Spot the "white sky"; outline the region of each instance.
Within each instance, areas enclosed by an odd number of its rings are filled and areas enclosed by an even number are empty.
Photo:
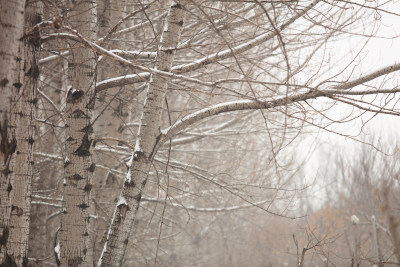
[[[364,49],[354,73],[366,74],[387,66],[400,62],[400,36],[400,21],[400,17],[387,14],[382,14],[382,23],[377,31],[377,35],[386,38],[372,38]],[[305,155],[305,153],[311,149],[315,149],[307,162],[304,173],[306,181],[311,182],[316,178],[318,186],[314,188],[315,200],[315,206],[321,206],[323,199],[323,192],[318,190],[325,185],[321,175],[324,171],[319,169],[325,165],[318,162],[330,160],[325,155],[331,151],[340,151],[344,157],[356,153],[357,142],[345,137],[321,131],[313,136],[309,136],[301,142],[299,147],[300,155]],[[400,117],[380,114],[367,123],[366,127],[362,128],[362,132],[356,139],[362,139],[363,135],[367,137],[378,137],[384,140],[400,141]],[[343,40],[337,47],[337,54],[351,54],[350,48],[355,48],[360,42],[360,37],[355,37],[348,40]],[[356,135],[360,133],[362,120],[358,120],[355,122],[337,126],[337,131]],[[388,10],[400,14],[400,1],[392,1],[388,6]],[[347,109],[342,106],[338,106],[334,112],[340,112]],[[400,94],[395,96],[398,101],[398,109],[400,109]],[[396,76],[400,78],[400,70],[391,75]],[[392,87],[397,84],[386,84],[385,88]],[[370,115],[362,117],[364,120],[372,116]],[[393,81],[400,83],[400,79],[393,79]],[[356,74],[352,78],[358,78]]]

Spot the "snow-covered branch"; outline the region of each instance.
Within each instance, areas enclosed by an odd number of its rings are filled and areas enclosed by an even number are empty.
[[[173,125],[161,131],[159,142],[156,149],[166,141],[177,134],[184,129],[197,122],[203,119],[223,113],[242,110],[263,109],[268,109],[280,106],[282,106],[323,96],[327,97],[331,96],[350,95],[391,94],[400,92],[400,88],[386,89],[347,91],[343,91],[385,75],[400,70],[400,64],[395,64],[353,80],[349,81],[325,90],[309,90],[308,92],[295,94],[288,96],[282,96],[274,99],[258,100],[240,100],[218,104],[213,106],[202,109],[194,113],[189,115],[178,121]]]
[[[220,60],[226,59],[230,57],[235,54],[239,54],[247,51],[269,40],[270,40],[276,36],[276,32],[267,32],[249,41],[234,47],[230,48],[224,50],[204,57],[187,64],[179,65],[171,68],[171,73],[186,73],[216,62]],[[131,84],[146,80],[150,77],[150,73],[142,73],[138,74],[128,75],[112,78],[98,83],[95,89],[99,91],[105,90],[109,88]],[[298,12],[285,23],[278,28],[281,32],[298,19],[303,16],[316,5],[321,1],[319,0],[314,0],[311,4],[299,12]]]
[[[175,203],[166,203],[169,207],[170,206],[177,208],[180,208],[191,211],[198,212],[229,212],[252,207],[257,207],[271,201],[271,199],[266,199],[264,200],[252,203],[246,203],[248,204],[230,206],[226,207],[216,208],[206,208],[191,206],[183,206],[179,204]],[[142,198],[142,201],[148,202],[152,202],[165,204],[165,202],[162,200],[157,199],[153,198]]]
[[[384,75],[400,70],[400,64],[398,63],[383,68],[366,75],[362,76],[361,77],[354,80],[343,83],[343,84],[337,85],[333,88],[340,90],[344,90],[349,89],[367,82]]]
[[[282,106],[305,100],[312,99],[325,95],[324,92],[316,90],[311,90],[305,93],[296,94],[287,97],[285,96],[267,100],[240,100],[223,103],[202,109],[194,113],[189,115],[178,121],[173,125],[166,129],[162,131],[161,136],[159,140],[158,146],[160,145],[170,138],[189,126],[205,118],[228,112],[244,110],[264,109],[268,109],[280,106]]]

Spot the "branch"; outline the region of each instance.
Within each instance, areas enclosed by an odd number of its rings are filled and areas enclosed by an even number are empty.
[[[103,40],[101,41],[104,41],[108,39],[116,32],[120,25],[126,21],[128,19],[134,16],[139,13],[144,11],[150,7],[156,1],[152,1],[152,2],[148,4],[140,9],[133,12],[132,12],[123,18],[116,24],[114,26],[107,34],[106,36],[102,38]]]
[[[339,90],[343,90],[350,89],[358,85],[365,83],[381,76],[384,75],[388,74],[395,71],[400,70],[400,64],[393,64],[395,65],[388,66],[374,72],[361,77],[352,81],[346,82],[340,85],[336,85],[334,88]]]
[[[73,33],[72,34],[66,33],[58,33],[51,36],[56,36],[59,38],[69,39],[86,44],[99,54],[105,55],[112,59],[129,66],[137,70],[144,71],[146,72],[133,75],[127,75],[123,78],[131,77],[136,82],[142,81],[146,81],[150,78],[150,74],[154,74],[158,75],[172,79],[178,79],[202,85],[213,86],[213,84],[208,82],[204,82],[200,80],[192,78],[166,71],[163,71],[156,68],[152,68],[138,65],[116,54],[111,51],[104,48],[97,44],[86,39],[74,29],[66,26],[64,28]],[[97,84],[96,87],[96,92],[102,91],[102,90],[110,88],[110,83],[114,85],[111,87],[122,86],[118,81],[120,81],[119,77],[115,78],[112,78]]]
[[[177,208],[182,208],[186,210],[188,210],[196,212],[229,212],[242,209],[253,207],[257,207],[266,203],[270,201],[271,201],[271,199],[268,199],[264,200],[248,204],[238,205],[221,208],[203,208],[192,206],[184,206],[174,203],[168,203],[167,205]],[[152,198],[142,198],[142,201],[166,204],[163,200],[156,199]]]
[[[137,29],[141,29],[148,24],[150,24],[150,20],[146,20],[146,21],[121,30],[116,32],[114,32],[110,35],[115,37],[128,33]],[[48,63],[59,58],[61,56],[65,56],[69,54],[69,51],[64,51],[66,52],[61,53],[58,55],[49,56],[45,58],[39,60],[39,65],[43,64]],[[60,27],[59,23],[61,19],[57,18],[50,21],[54,23],[48,23],[46,25],[40,24],[40,27],[46,26],[55,24],[54,21],[58,21],[57,25],[59,25],[56,27]],[[166,16],[167,12],[165,12],[153,18],[152,21],[156,21]],[[96,40],[96,43],[104,41],[106,37],[103,37]],[[41,41],[47,40],[49,39],[45,38]]]
[[[63,113],[60,110],[51,99],[38,88],[36,88],[37,91],[40,95],[42,97],[50,104],[59,115],[62,120],[63,120],[65,126],[67,123]]]
[[[60,204],[51,203],[47,202],[39,201],[32,201],[31,204],[34,205],[42,205],[49,206],[57,208],[62,208],[62,205]]]
[[[335,95],[366,95],[382,93],[396,93],[400,92],[400,88],[396,88],[391,90],[379,89],[375,90],[353,91],[343,91],[371,80],[398,70],[400,70],[400,64],[396,64],[381,69],[352,81],[346,82],[340,85],[332,87],[334,89],[322,90],[315,90],[311,89],[305,93],[296,94],[289,96],[283,96],[268,100],[240,100],[218,104],[213,106],[202,109],[194,113],[189,115],[178,121],[173,125],[161,131],[159,141],[156,147],[156,150],[167,140],[189,126],[205,118],[227,112],[245,110],[264,109],[268,109],[293,103],[307,100],[317,98],[322,96],[334,98]],[[385,112],[382,109],[381,112]]]
[[[247,42],[237,46],[207,56],[199,59],[191,63],[179,65],[171,68],[171,72],[178,73],[185,73],[196,70],[206,65],[217,62],[215,61],[226,59],[230,57],[234,54],[239,54],[249,50],[277,36],[275,31],[262,34],[259,36]],[[141,73],[136,75],[127,75],[113,78],[106,81],[103,81],[97,84],[96,89],[98,91],[106,90],[106,89],[114,87],[122,86],[139,82],[150,77],[150,73]],[[279,31],[282,31],[298,19],[304,15],[318,3],[322,0],[314,0],[311,4],[302,10],[292,17],[285,23],[279,27]]]
[[[128,51],[124,50],[115,49],[109,51],[124,58],[129,59],[155,59],[157,54],[157,52],[153,52],[135,51]],[[100,59],[99,60],[100,62]]]
[[[205,118],[224,113],[234,111],[246,110],[263,109],[268,109],[293,103],[315,98],[326,95],[323,91],[311,90],[305,93],[297,94],[290,96],[279,97],[275,99],[263,101],[257,100],[241,100],[223,103],[219,104],[206,108],[200,110],[183,118],[183,119],[178,121],[173,125],[169,127],[162,131],[159,141],[157,145],[156,149],[163,143],[170,138],[189,126]]]

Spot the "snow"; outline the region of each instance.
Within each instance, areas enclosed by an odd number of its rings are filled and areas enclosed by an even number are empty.
[[[351,221],[354,225],[359,223],[360,222],[359,218],[355,215],[353,215],[355,214],[351,215]]]
[[[122,196],[120,196],[120,198],[117,204],[117,207],[121,205],[123,205],[127,206],[127,202],[125,198]]]
[[[107,245],[107,241],[106,241],[103,248],[101,255],[97,264],[97,267],[100,267],[102,263],[102,258],[103,256],[106,251]]]
[[[139,75],[135,74],[127,74],[129,75],[125,75],[120,77],[116,77],[104,80],[96,84],[96,86],[99,86],[100,85],[109,83],[114,82],[120,81],[122,79],[136,78]]]
[[[160,130],[161,135],[164,135],[165,136],[170,128],[169,126],[168,128]]]
[[[126,52],[126,51],[118,49],[114,49],[109,51],[112,53],[122,53]]]
[[[133,155],[132,155],[129,160],[127,164],[128,167],[130,168],[132,165],[133,159]]]
[[[72,93],[73,94],[78,91],[79,91],[79,90],[72,87],[72,85],[69,85],[68,88],[69,88],[67,92],[67,94]]]
[[[126,182],[130,183],[131,181],[131,173],[129,169],[128,171],[125,178],[125,182]]]
[[[169,23],[165,23],[164,26],[164,27],[163,31],[166,32],[167,32],[169,27]]]
[[[55,252],[58,260],[60,260],[60,243],[57,243],[56,247],[54,249]]]
[[[143,151],[140,145],[141,139],[138,137],[136,141],[135,148],[135,152],[143,152]]]
[[[64,161],[65,164],[70,163],[70,160],[68,156],[67,156]]]

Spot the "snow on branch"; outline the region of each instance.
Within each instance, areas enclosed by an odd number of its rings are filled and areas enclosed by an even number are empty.
[[[311,89],[308,92],[295,94],[288,96],[282,96],[274,99],[260,100],[240,100],[218,104],[213,106],[202,109],[189,115],[178,121],[173,125],[161,131],[161,136],[156,148],[157,149],[166,141],[184,129],[201,120],[209,117],[223,113],[242,110],[263,109],[267,109],[316,98],[324,96],[327,97],[331,97],[343,95],[358,95],[381,94],[397,93],[400,92],[400,88],[386,89],[349,91],[343,91],[385,75],[400,70],[400,64],[394,64],[354,80],[331,87],[332,89],[321,90]]]
[[[34,205],[42,205],[49,206],[57,208],[62,208],[62,205],[60,204],[52,203],[41,201],[32,201],[31,204]]]
[[[263,109],[267,109],[272,108],[310,99],[316,98],[324,95],[323,91],[313,90],[307,91],[309,92],[299,94],[295,94],[291,96],[277,97],[279,98],[268,100],[240,100],[223,103],[202,109],[189,115],[178,121],[173,125],[166,129],[162,131],[162,135],[158,144],[158,147],[167,140],[189,126],[205,118],[228,112],[244,110]]]
[[[340,85],[335,86],[334,88],[339,90],[343,90],[350,89],[356,86],[367,82],[379,77],[390,73],[396,71],[400,70],[400,64],[393,64],[393,65],[385,67],[376,71],[356,79],[351,81],[346,82]]]
[[[186,210],[197,212],[229,212],[252,207],[257,207],[271,201],[271,199],[267,199],[265,200],[259,201],[257,202],[240,205],[231,206],[219,208],[204,208],[192,206],[183,206],[179,204],[175,203],[167,203],[167,205],[177,208],[182,208]],[[153,198],[142,198],[142,201],[146,202],[150,202],[166,204],[163,200],[161,200]]]
[[[277,33],[275,31],[265,33],[247,42],[231,48],[206,56],[195,61],[191,63],[179,65],[171,68],[171,73],[184,73],[198,69],[206,65],[217,62],[215,61],[226,59],[230,57],[234,54],[239,54],[247,51],[275,37]],[[131,84],[143,81],[149,79],[151,73],[140,73],[138,74],[128,75],[117,77],[100,82],[96,85],[96,90],[99,91],[105,90],[109,88]],[[279,27],[280,32],[285,29],[295,21],[303,16],[318,3],[322,0],[314,0],[311,4],[299,12],[298,12],[285,23]]]

